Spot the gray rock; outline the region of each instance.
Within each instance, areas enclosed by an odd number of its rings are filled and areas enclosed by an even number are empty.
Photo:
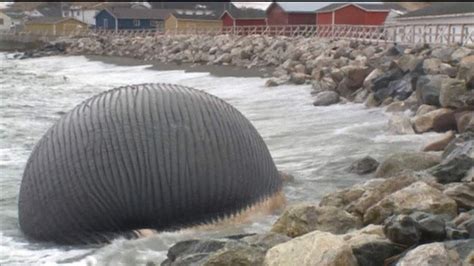
[[[339,100],[339,95],[337,92],[331,91],[325,91],[318,93],[314,98],[313,106],[327,106],[333,104],[338,103],[340,99]]]
[[[466,57],[472,53],[474,52],[470,49],[465,47],[460,47],[454,51],[451,55],[451,61],[456,62],[454,63],[458,63],[465,57]]]
[[[451,198],[455,200],[458,205],[458,207],[468,210],[474,209],[474,183],[457,183],[450,186],[443,191],[444,194]]]
[[[389,217],[385,221],[383,230],[386,237],[393,242],[402,245],[407,246],[411,246],[419,243],[421,237],[421,233],[419,228],[419,224],[411,217],[407,215],[397,215]]]
[[[466,86],[465,80],[453,79],[450,78],[442,80],[439,98],[440,106],[454,108],[460,108],[468,105],[467,104],[464,98],[466,98],[464,95],[468,93]]]
[[[469,237],[469,232],[463,229],[448,226],[447,225],[445,229],[446,233],[446,239],[449,240],[453,240],[468,239]]]
[[[434,57],[441,60],[441,61],[446,63],[451,61],[453,52],[456,51],[456,47],[451,47],[447,46],[449,47],[442,47],[434,49],[433,50],[431,54]]]
[[[292,73],[290,77],[290,80],[292,83],[300,85],[300,84],[304,84],[306,80],[307,75],[303,73]]]
[[[457,205],[455,201],[442,193],[439,189],[435,188],[436,183],[430,185],[422,181],[418,181],[387,196],[366,210],[363,217],[364,224],[374,223],[378,224],[382,222],[391,215],[396,214],[403,214],[410,213],[414,211],[419,211],[436,214],[441,214],[450,217],[455,217],[457,213]]]
[[[389,83],[396,80],[400,80],[403,76],[402,72],[399,68],[395,68],[383,73],[382,75],[377,77],[372,80],[372,89],[374,92],[374,97],[376,100],[381,102],[386,98],[392,95],[393,91],[392,90],[394,89],[388,89]]]
[[[442,82],[445,79],[450,78],[445,75],[425,75],[427,76],[422,76],[418,78],[416,85],[416,89],[417,97],[422,104],[426,104],[431,105],[440,106],[439,100]]]
[[[440,160],[439,156],[434,155],[426,153],[419,152],[415,152],[409,153],[404,152],[402,153],[397,153],[393,154],[380,164],[375,173],[376,177],[388,177],[393,176],[407,169],[417,171],[426,169],[438,164]]]
[[[457,79],[461,79],[465,80],[467,88],[470,90],[474,89],[474,55],[469,55],[471,56],[464,57],[461,61],[459,66]]]
[[[466,155],[472,158],[474,158],[474,132],[469,132],[469,131],[460,135],[450,142],[445,149],[442,155],[443,160],[449,160],[460,155]]]
[[[467,173],[474,165],[474,160],[467,155],[463,154],[447,159],[445,159],[439,164],[428,170],[432,175],[436,177],[437,182],[444,184],[461,181]]]
[[[428,58],[423,61],[422,69],[423,67],[423,72],[428,75],[433,75],[440,74],[440,67],[442,63],[443,62],[439,59],[435,58]]]
[[[327,91],[333,91],[335,90],[337,85],[336,84],[332,79],[333,78],[324,78],[322,79],[313,81],[312,88],[313,90],[316,94],[320,92]]]
[[[354,173],[361,175],[367,174],[372,172],[376,170],[379,164],[376,160],[369,156],[364,157],[364,158],[357,160],[356,161],[352,163],[348,170],[349,172]]]
[[[378,266],[383,265],[386,259],[397,255],[403,252],[404,248],[399,245],[392,243],[388,241],[374,241],[352,248],[352,252],[356,258],[359,265],[368,266]]]

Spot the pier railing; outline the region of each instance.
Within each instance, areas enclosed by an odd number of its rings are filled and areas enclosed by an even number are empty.
[[[420,43],[439,44],[452,44],[456,43],[461,45],[474,44],[474,23],[468,24],[434,24],[416,25],[394,24],[379,26],[355,25],[272,25],[223,27],[175,29],[173,30],[159,31],[154,29],[140,30],[109,30],[101,29],[72,31],[65,35],[54,35],[49,32],[28,32],[24,31],[18,32],[0,32],[0,40],[14,37],[19,38],[38,39],[43,41],[63,37],[113,36],[118,37],[157,37],[165,35],[236,35],[240,36],[249,35],[281,36],[296,37],[320,38],[334,40],[341,39],[365,41],[379,43],[397,42],[403,44],[416,44]]]

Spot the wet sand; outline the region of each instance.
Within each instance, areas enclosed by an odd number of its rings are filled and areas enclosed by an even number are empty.
[[[170,62],[169,63],[165,63],[158,61],[145,61],[132,58],[113,56],[102,56],[88,55],[87,58],[93,61],[98,61],[110,64],[113,64],[121,66],[128,66],[145,65],[149,64],[152,65],[149,69],[164,71],[169,70],[183,70],[186,72],[207,72],[214,76],[219,77],[270,77],[275,67],[268,67],[260,69],[250,69],[233,66],[219,65],[204,65],[188,63],[178,64]]]

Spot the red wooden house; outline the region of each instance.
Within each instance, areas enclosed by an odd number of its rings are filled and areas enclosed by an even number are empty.
[[[315,11],[321,7],[321,3],[315,2],[316,3],[308,2],[273,2],[266,10],[267,17],[267,21],[268,25],[316,25],[316,20]]]
[[[316,24],[319,25],[337,24],[342,25],[383,25],[388,15],[392,10],[403,11],[403,8],[396,4],[391,4],[387,3],[383,4],[372,4],[350,3],[334,3],[321,8],[316,11]]]
[[[224,11],[220,17],[223,22],[223,27],[236,26],[255,26],[266,25],[267,23],[265,11],[260,9],[246,8],[237,8],[233,7]]]

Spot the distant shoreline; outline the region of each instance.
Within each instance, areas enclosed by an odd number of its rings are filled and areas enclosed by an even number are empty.
[[[98,61],[109,64],[113,64],[122,66],[153,65],[149,69],[162,71],[173,70],[183,70],[186,72],[207,72],[214,76],[221,77],[259,77],[263,78],[270,77],[274,69],[268,67],[262,71],[257,70],[253,68],[249,69],[234,66],[216,65],[203,65],[188,63],[177,64],[172,62],[165,63],[157,60],[149,61],[126,57],[114,56],[108,56],[86,55],[85,57],[93,61]]]

